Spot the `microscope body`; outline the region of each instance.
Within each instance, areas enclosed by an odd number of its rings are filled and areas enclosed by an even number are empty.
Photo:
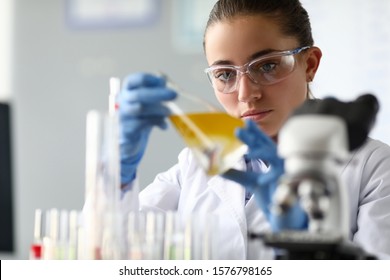
[[[289,120],[279,134],[278,154],[285,159],[285,174],[281,179],[274,197],[274,206],[279,213],[290,207],[299,199],[301,206],[308,215],[308,229],[309,233],[329,234],[348,239],[349,221],[349,206],[347,190],[340,178],[342,165],[349,157],[347,132],[343,120],[335,116],[313,115],[299,115]]]
[[[352,102],[342,102],[334,98],[330,98],[322,100],[309,100],[290,117],[282,128],[278,136],[278,153],[285,161],[285,173],[280,179],[271,206],[275,215],[283,215],[297,202],[307,215],[308,219],[307,229],[298,231],[286,229],[261,236],[264,244],[278,249],[279,254],[276,258],[283,259],[375,259],[373,255],[368,255],[364,250],[350,241],[349,201],[347,182],[343,182],[341,178],[342,169],[349,159],[350,152],[363,144],[372,126],[379,107],[377,100],[372,94],[361,96]]]

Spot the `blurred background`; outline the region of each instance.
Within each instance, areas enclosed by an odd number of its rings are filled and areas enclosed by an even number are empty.
[[[141,71],[155,72],[164,71],[183,88],[200,96],[214,98],[203,69],[207,66],[202,47],[203,29],[214,0],[1,0],[0,5],[0,103],[8,108],[2,120],[9,124],[10,132],[0,131],[7,148],[0,151],[10,151],[9,157],[3,152],[3,164],[10,163],[11,169],[0,170],[9,174],[1,192],[1,230],[11,229],[13,240],[10,246],[0,246],[0,259],[27,259],[29,247],[33,237],[34,210],[52,208],[81,210],[84,202],[86,113],[94,109],[102,111],[108,110],[109,78],[113,76],[124,78],[129,73]],[[355,98],[362,93],[371,92],[379,98],[381,106],[376,125],[372,132],[371,137],[390,143],[390,37],[390,0],[301,0],[310,14],[315,42],[323,51],[321,66],[311,88],[316,97],[334,96],[347,100]],[[154,130],[139,172],[141,186],[146,186],[158,172],[164,171],[176,162],[177,153],[185,146],[174,130],[170,128],[166,131]]]

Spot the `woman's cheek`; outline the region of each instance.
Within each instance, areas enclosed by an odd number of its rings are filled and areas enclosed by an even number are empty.
[[[223,107],[228,114],[237,117],[239,117],[238,108],[238,103],[237,98],[235,94],[219,94],[217,93],[216,95],[219,102]]]

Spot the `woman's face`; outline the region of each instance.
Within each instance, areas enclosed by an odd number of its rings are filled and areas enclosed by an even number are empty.
[[[322,54],[318,48],[312,48],[294,56],[296,60],[295,70],[284,79],[274,84],[264,86],[254,83],[248,75],[241,75],[237,89],[231,93],[223,93],[215,90],[216,97],[228,113],[233,116],[244,119],[251,119],[256,122],[265,133],[271,137],[276,138],[279,130],[290,114],[294,109],[304,102],[307,97],[307,84],[314,76]],[[298,43],[297,39],[281,34],[278,26],[272,20],[259,16],[247,16],[235,17],[233,20],[218,22],[210,26],[205,35],[205,47],[206,57],[209,65],[232,65],[241,66],[254,59],[260,57],[264,52],[292,50],[301,47]]]

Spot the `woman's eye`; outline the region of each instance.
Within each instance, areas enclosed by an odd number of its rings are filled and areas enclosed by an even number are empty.
[[[271,57],[273,58],[263,59],[253,63],[249,66],[253,72],[255,72],[259,74],[268,74],[273,73],[279,70],[280,69],[278,69],[281,64],[282,57]]]
[[[267,64],[263,64],[259,70],[261,70],[263,72],[268,73],[274,70],[276,66],[276,63],[265,63]]]
[[[218,70],[214,75],[215,78],[222,81],[227,81],[231,79],[235,76],[235,71],[229,70]]]
[[[275,70],[277,66],[277,64],[278,63],[269,61],[267,62],[263,62],[251,65],[251,67],[252,71],[253,71],[260,74],[263,73],[269,73]]]

